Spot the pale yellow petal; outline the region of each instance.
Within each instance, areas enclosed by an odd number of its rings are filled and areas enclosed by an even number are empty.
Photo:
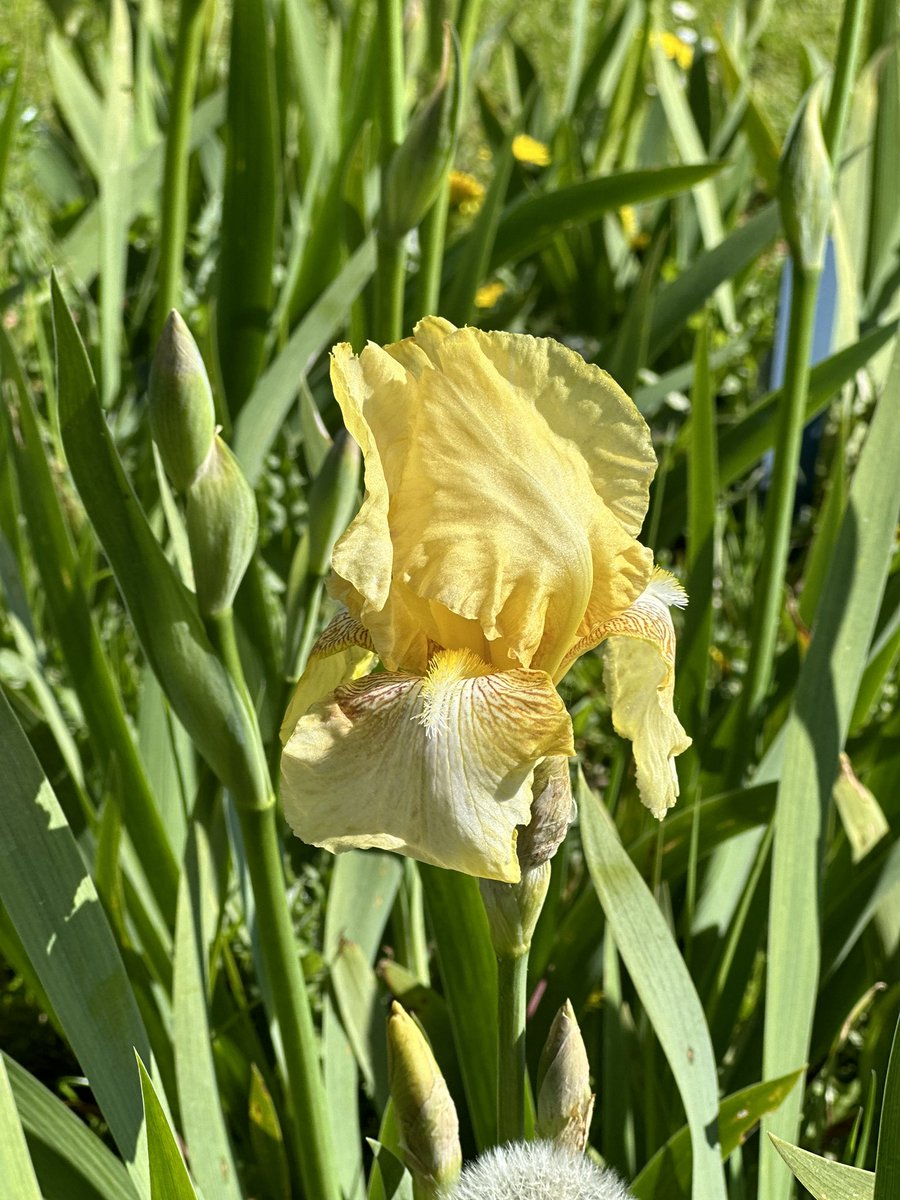
[[[299,720],[314,703],[330,693],[341,684],[366,674],[371,670],[376,658],[368,633],[350,613],[344,611],[336,615],[314,644],[310,652],[306,667],[295,688],[280,730],[280,742],[285,745]]]
[[[404,853],[419,860],[477,876],[515,882],[520,876],[516,853],[517,827],[529,821],[534,766],[545,756],[573,754],[571,722],[547,674],[522,669],[496,674],[467,651],[437,654],[426,677],[399,673],[375,675],[340,687],[299,720],[282,757],[282,796],[288,821],[301,839],[336,852],[353,847],[379,847]]]
[[[656,463],[647,427],[634,405],[606,374],[552,340],[455,328],[446,321],[430,317],[416,326],[415,337],[382,349],[371,345],[356,359],[345,345],[335,349],[331,375],[346,424],[365,454],[366,501],[335,551],[333,593],[363,622],[387,668],[423,671],[433,646],[471,649],[502,670],[514,664],[544,669],[555,677],[566,652],[592,627],[625,611],[647,585],[651,566],[650,554],[634,540],[647,508],[648,488]]]
[[[679,583],[665,572],[657,569],[646,591],[627,612],[609,622],[602,636],[607,639],[604,677],[616,732],[632,741],[639,793],[642,801],[659,820],[675,804],[679,789],[674,757],[688,749],[691,743],[675,713],[673,708],[675,639],[669,604],[683,605],[687,598]]]

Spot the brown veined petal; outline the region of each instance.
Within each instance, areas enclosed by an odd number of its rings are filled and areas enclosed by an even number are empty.
[[[669,605],[682,606],[688,602],[686,594],[677,579],[656,567],[647,589],[628,611],[606,623],[596,640],[606,640],[604,678],[615,730],[632,741],[639,793],[642,801],[655,817],[661,820],[677,800],[679,788],[674,759],[692,744],[674,712],[673,702],[674,684],[675,638]]]
[[[287,743],[298,721],[315,702],[328,694],[341,684],[367,674],[374,664],[376,656],[369,635],[360,623],[349,612],[343,611],[335,616],[313,645],[304,671],[295,688],[280,730],[280,739],[283,747]]]
[[[544,756],[574,754],[570,718],[546,673],[520,669],[497,674],[468,650],[437,653],[426,676],[381,674],[341,686],[299,720],[282,756],[282,797],[288,822],[302,839],[336,852],[353,847],[379,847],[404,853],[419,860],[481,877],[516,883],[520,870],[516,853],[517,827],[529,822],[533,769]]]
[[[369,458],[378,458],[372,481],[388,490],[388,533],[392,549],[392,581],[385,593],[383,506],[364,509],[334,552],[339,594],[365,624],[387,665],[421,669],[427,642],[476,649],[500,668],[512,661],[554,673],[589,615],[593,622],[625,611],[645,586],[649,573],[648,555],[633,538],[642,518],[655,461],[646,425],[633,405],[605,374],[554,342],[520,335],[487,334],[428,319],[417,328],[414,347],[408,341],[383,350],[369,346],[358,359],[335,352],[334,388],[351,432],[362,426],[369,488]],[[478,627],[458,641],[457,617]]]

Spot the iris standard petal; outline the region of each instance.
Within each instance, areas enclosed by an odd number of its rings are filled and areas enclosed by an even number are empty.
[[[357,360],[342,346],[332,360],[335,390],[347,423],[366,455],[367,502],[334,553],[337,593],[364,622],[387,666],[422,670],[430,643],[471,648],[502,669],[513,662],[554,673],[584,625],[622,613],[641,592],[649,577],[650,559],[633,537],[643,518],[655,459],[644,419],[608,376],[552,341],[511,334],[487,334],[428,318],[417,327],[416,338],[381,350],[370,345]],[[390,578],[387,582],[388,542],[392,551]]]
[[[604,678],[614,727],[618,733],[632,741],[639,793],[643,803],[660,820],[675,803],[680,790],[673,758],[690,747],[691,743],[673,710],[675,639],[669,605],[682,606],[688,601],[684,590],[673,577],[657,568],[645,592],[627,612],[607,623],[601,635],[606,641]]]
[[[341,686],[299,720],[285,748],[282,763],[282,796],[288,822],[303,840],[336,851],[354,847],[379,847],[397,851],[426,862],[486,878],[516,883],[520,870],[516,854],[517,826],[529,822],[533,769],[544,756],[573,754],[571,721],[547,674],[523,669],[497,673],[467,650],[437,653],[426,677],[402,673],[380,674]]]

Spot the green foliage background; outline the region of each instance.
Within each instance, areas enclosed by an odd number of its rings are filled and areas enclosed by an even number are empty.
[[[431,310],[457,321],[557,337],[612,372],[650,421],[661,464],[644,538],[693,598],[679,629],[677,709],[695,744],[680,761],[681,801],[659,828],[638,804],[629,748],[612,734],[599,655],[581,659],[562,686],[577,732],[579,820],[559,853],[530,961],[530,1078],[555,1010],[571,998],[588,1048],[597,1100],[590,1145],[646,1200],[783,1200],[793,1177],[757,1128],[762,1119],[809,1194],[890,1197],[900,1169],[899,1069],[890,1052],[900,1005],[900,720],[896,712],[900,627],[898,359],[900,20],[894,0],[800,7],[702,4],[692,17],[649,4],[425,5],[277,0],[23,4],[7,7],[0,59],[0,730],[0,1192],[20,1197],[410,1196],[388,1095],[383,1020],[394,996],[421,1020],[457,1102],[467,1158],[493,1140],[496,970],[475,883],[373,852],[332,859],[290,838],[269,804],[282,712],[314,636],[332,613],[321,565],[359,500],[358,462],[345,448],[327,380],[327,349],[337,340],[391,339]],[[171,305],[194,331],[213,380],[218,420],[258,498],[260,539],[235,605],[236,641],[197,613],[183,511],[153,453],[145,400],[150,359]],[[824,356],[806,377],[816,279],[793,254],[794,293],[804,314],[789,326],[778,288],[789,253],[777,199],[781,152],[801,96],[817,79],[832,162],[835,320]],[[462,117],[411,236],[388,230],[380,209],[392,159],[436,81],[445,14],[458,29]],[[821,444],[796,493],[800,427],[823,413]],[[462,204],[445,178],[451,167],[471,172],[485,193]],[[786,332],[786,382],[769,385],[773,341]],[[546,165],[515,157],[519,132],[547,146]],[[421,185],[425,165],[405,178],[401,208]],[[183,659],[171,653],[171,632],[191,630]],[[857,1168],[847,1176],[790,1146]],[[706,1136],[717,1103],[719,1144]]]

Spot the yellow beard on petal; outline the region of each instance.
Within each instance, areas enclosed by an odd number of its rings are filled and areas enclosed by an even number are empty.
[[[441,650],[431,658],[421,689],[422,712],[417,718],[426,730],[426,735],[430,738],[447,729],[447,710],[452,700],[455,685],[464,680],[475,678],[491,673],[492,668],[470,649]]]

